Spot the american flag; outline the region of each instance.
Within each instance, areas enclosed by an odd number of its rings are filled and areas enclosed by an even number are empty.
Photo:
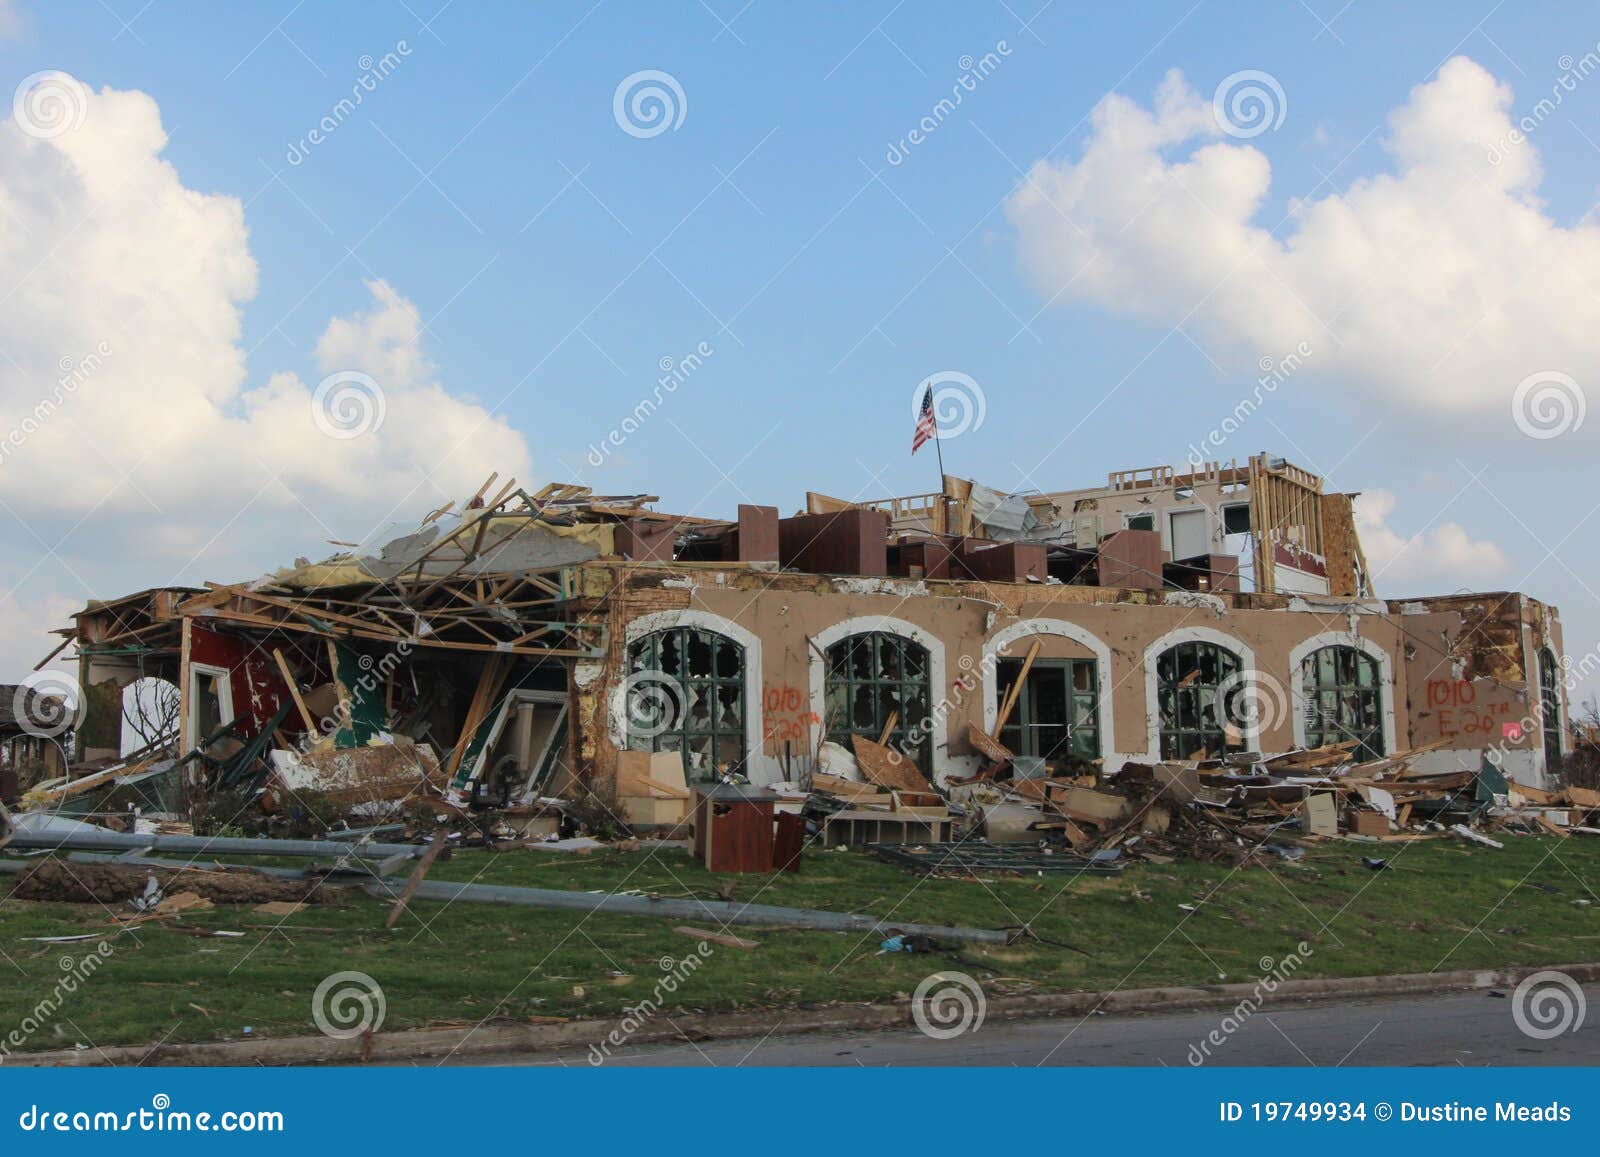
[[[931,385],[926,390],[915,427],[912,450],[913,455],[928,441],[937,437],[935,413],[933,403],[933,391]]]

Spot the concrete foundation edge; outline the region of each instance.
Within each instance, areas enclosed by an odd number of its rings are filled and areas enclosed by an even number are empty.
[[[226,1066],[272,1066],[442,1061],[569,1048],[602,1048],[621,1023],[618,1018],[537,1025],[495,1025],[472,1028],[415,1029],[342,1040],[323,1035],[210,1043],[127,1046],[13,1055],[8,1065],[88,1067],[131,1065]],[[698,1015],[660,1015],[626,1038],[626,1045],[763,1036],[773,1033],[841,1032],[911,1027],[910,1003],[840,1005],[827,1008]],[[988,1021],[1111,1013],[1157,1012],[1234,1006],[1257,991],[1254,983],[1003,997],[987,1000]],[[1584,984],[1600,980],[1600,962],[1371,977],[1289,980],[1279,983],[1273,999],[1309,1000],[1420,994],[1510,986],[1538,971],[1557,970]]]

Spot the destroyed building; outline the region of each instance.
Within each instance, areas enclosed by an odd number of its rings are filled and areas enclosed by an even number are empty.
[[[1017,495],[946,475],[942,492],[855,502],[809,493],[803,512],[745,504],[724,520],[661,513],[652,495],[598,496],[582,486],[493,484],[380,547],[299,563],[250,581],[150,590],[89,604],[62,635],[76,645],[88,709],[78,735],[79,777],[163,766],[222,787],[269,777],[355,803],[400,799],[419,791],[514,806],[614,781],[621,751],[679,751],[689,782],[739,777],[754,785],[809,783],[828,742],[860,737],[895,749],[941,789],[982,774],[999,748],[1016,775],[1115,774],[1124,764],[1344,746],[1359,761],[1410,751],[1417,773],[1478,769],[1487,754],[1509,778],[1537,787],[1567,745],[1560,620],[1554,608],[1512,591],[1385,601],[1360,549],[1349,494],[1325,493],[1321,478],[1280,458],[1258,455],[1247,462],[1113,472],[1103,487]],[[119,708],[128,685],[153,676],[176,686],[176,730],[161,750],[127,754]]]

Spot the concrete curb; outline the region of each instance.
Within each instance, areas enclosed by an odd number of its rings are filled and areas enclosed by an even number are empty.
[[[406,1030],[347,1040],[316,1036],[190,1044],[131,1046],[13,1055],[7,1064],[33,1067],[309,1065],[442,1060],[604,1045],[614,1031],[622,1038],[621,1018],[542,1025],[503,1025]],[[781,1033],[840,1032],[911,1027],[909,1003],[840,1005],[826,1008],[701,1015],[660,1014],[624,1038],[625,1045],[734,1038]],[[1234,984],[1003,997],[987,1000],[986,1020],[1011,1020],[1104,1013],[1144,1013],[1234,1006],[1257,993],[1258,982]],[[1280,981],[1273,993],[1274,999],[1315,1000],[1419,994],[1512,986],[1527,975],[1546,970],[1560,971],[1581,983],[1600,982],[1600,962],[1371,977]]]

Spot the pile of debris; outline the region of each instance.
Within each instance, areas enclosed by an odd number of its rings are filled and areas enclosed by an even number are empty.
[[[1443,745],[1437,743],[1358,763],[1353,754],[1360,745],[1352,741],[1265,758],[1252,752],[1203,761],[1127,762],[1114,776],[987,779],[967,786],[968,797],[980,806],[984,838],[993,843],[1035,843],[1059,840],[1081,856],[1142,858],[1156,863],[1195,859],[1236,863],[1300,857],[1307,842],[1324,838],[1392,842],[1444,837],[1501,847],[1487,832],[1569,835],[1573,833],[1600,835],[1600,792],[1577,788],[1549,792],[1508,781],[1489,759],[1479,768],[1437,772],[1412,767],[1416,758]]]

